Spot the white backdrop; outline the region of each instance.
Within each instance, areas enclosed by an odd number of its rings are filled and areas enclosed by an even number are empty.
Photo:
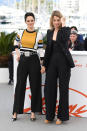
[[[76,52],[78,51],[72,51],[71,53],[73,57],[75,65],[75,68],[72,68],[71,72],[71,76],[69,90],[69,112],[70,116],[83,117],[87,117],[87,52],[83,51],[82,52],[80,51]],[[24,107],[24,112],[29,113],[31,110],[31,97],[30,86],[28,82],[27,81],[26,88],[25,102]],[[42,106],[43,112],[44,113],[46,112],[45,107],[45,103],[44,94],[43,92],[44,88],[45,74],[43,74],[42,77],[42,102],[43,108]],[[15,91],[16,81],[16,77],[17,79],[16,75],[17,67],[18,64],[16,60],[16,55],[14,52],[14,89]],[[58,106],[58,99],[57,97],[56,110],[57,112]]]

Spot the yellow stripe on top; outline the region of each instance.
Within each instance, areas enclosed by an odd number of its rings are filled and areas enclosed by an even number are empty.
[[[32,32],[28,32],[27,30],[24,30],[21,40],[21,43],[22,47],[29,48],[34,48],[34,47],[36,40],[37,32],[36,31]]]

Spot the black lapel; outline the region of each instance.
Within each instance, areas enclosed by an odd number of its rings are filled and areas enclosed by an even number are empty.
[[[52,41],[53,37],[54,30],[55,29],[51,30],[50,35],[50,41]]]

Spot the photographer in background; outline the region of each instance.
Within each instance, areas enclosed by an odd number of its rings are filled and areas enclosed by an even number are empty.
[[[12,51],[9,55],[8,65],[9,73],[9,80],[8,84],[11,85],[13,84],[13,56]]]
[[[71,31],[70,36],[70,38],[68,42],[68,46],[69,50],[81,51],[84,50],[84,46],[78,39],[78,34],[76,30],[72,30],[74,31]]]
[[[83,44],[84,43],[83,36],[82,34],[78,34],[78,35],[77,39]],[[71,31],[75,31],[74,30],[78,32],[78,30],[76,26],[71,26],[70,30],[71,28]]]

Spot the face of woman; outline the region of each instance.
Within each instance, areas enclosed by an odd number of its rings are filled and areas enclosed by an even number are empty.
[[[59,17],[55,16],[53,18],[53,24],[54,28],[58,29],[60,27],[61,23],[61,19]]]
[[[33,17],[32,16],[28,16],[26,19],[26,21],[25,21],[29,29],[30,28],[34,28],[34,25],[35,21]]]

